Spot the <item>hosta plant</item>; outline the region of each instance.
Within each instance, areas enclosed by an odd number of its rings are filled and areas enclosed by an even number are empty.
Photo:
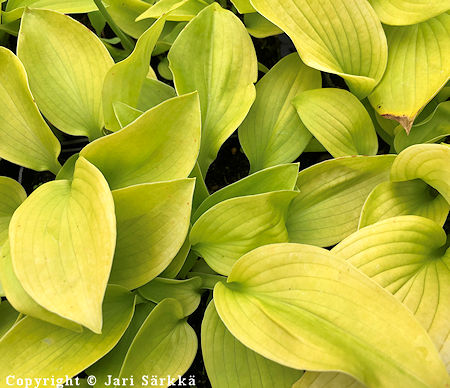
[[[202,0],[9,0],[0,2],[0,202],[0,387],[41,386],[190,386],[219,388],[446,387],[450,385],[450,252],[447,221],[450,208],[450,111],[448,79],[450,71],[450,1],[374,0],[242,0],[224,1]],[[218,175],[224,182],[213,184]]]

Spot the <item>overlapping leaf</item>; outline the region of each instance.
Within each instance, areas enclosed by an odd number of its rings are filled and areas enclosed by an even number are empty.
[[[136,185],[122,189],[113,191],[117,223],[117,242],[111,274],[110,282],[132,289],[139,287],[153,279],[167,267],[183,245],[188,231],[194,186],[194,179],[184,179],[175,181]]]
[[[450,9],[450,4],[449,0],[368,0],[378,15],[382,23],[390,25],[409,25],[418,23],[424,21],[440,14]]]
[[[210,164],[216,157],[219,148],[241,123],[247,114],[255,98],[255,88],[253,84],[257,79],[257,61],[255,51],[250,38],[241,21],[230,11],[222,9],[217,3],[213,3],[198,14],[184,29],[177,38],[168,55],[176,89],[179,94],[188,93],[197,90],[200,98],[202,117],[202,134],[200,154],[198,162],[204,175]]]
[[[154,20],[142,20],[136,23],[136,19],[151,6],[148,2],[141,0],[105,0],[105,3],[109,6],[107,10],[117,25],[126,33],[136,39],[137,39],[153,24]]]
[[[154,308],[139,330],[127,354],[120,372],[120,377],[139,376],[147,375],[165,378],[165,382],[158,386],[167,387],[171,385],[168,381],[167,376],[171,376],[177,380],[178,376],[184,374],[193,362],[197,349],[197,336],[185,319],[182,307],[175,299],[165,299]]]
[[[256,11],[252,4],[250,0],[231,0],[231,1],[238,11],[238,12],[242,14],[249,13],[253,13]]]
[[[283,163],[289,163],[296,159],[303,151],[311,139],[311,135],[300,120],[292,104],[293,99],[300,93],[306,90],[319,88],[321,84],[321,77],[319,72],[303,64],[298,55],[294,53],[284,58],[267,73],[256,86],[257,96],[255,101],[246,118],[239,129],[239,140],[246,154],[250,161],[251,171],[256,171]]]
[[[8,238],[8,230],[10,221],[12,216],[14,212],[26,198],[26,193],[22,186],[17,182],[11,178],[0,176],[0,249],[5,242]]]
[[[394,297],[338,256],[320,248],[296,244],[275,244],[256,249],[241,258],[234,266],[226,284],[218,283],[214,290],[214,299],[218,314],[232,334],[245,345],[266,357],[289,367],[311,370],[340,370],[355,377],[368,386],[444,387],[449,381],[445,368],[428,334],[408,310]]]
[[[258,12],[279,27],[290,36],[305,64],[322,71],[338,74],[345,79],[352,92],[360,98],[364,98],[371,92],[381,79],[385,70],[387,61],[387,48],[386,39],[380,22],[376,14],[367,1],[353,0],[336,0],[332,1],[314,0],[250,0]]]
[[[326,88],[302,92],[293,102],[302,121],[308,130],[327,150],[334,157],[353,155],[376,155],[378,150],[378,139],[371,119],[364,107],[354,95],[342,89]]]
[[[297,183],[300,193],[290,206],[287,221],[287,227],[290,242],[304,243],[326,247],[333,245],[357,230],[361,210],[368,195],[380,183],[389,180],[389,172],[395,157],[394,155],[384,155],[382,156],[367,156],[345,157],[327,161],[317,164],[300,172]]]
[[[146,111],[162,102],[167,100],[176,96],[175,90],[170,86],[162,82],[155,79],[146,78],[143,83],[140,93],[137,105],[137,108],[143,111]]]
[[[121,127],[115,116],[113,105],[118,102],[126,104],[133,108],[137,108],[139,97],[148,73],[151,56],[153,50],[164,26],[165,19],[161,18],[154,23],[139,39],[133,52],[124,60],[112,66],[106,75],[104,82],[102,95],[106,129],[113,131],[118,131]]]
[[[254,13],[249,13],[244,15],[244,23],[246,27],[248,32],[253,36],[257,38],[264,38],[275,35],[278,35],[282,33],[282,30],[264,17],[256,12],[252,12]]]
[[[218,204],[203,214],[194,225],[190,233],[190,240],[193,250],[203,257],[209,266],[220,274],[227,275],[231,272],[234,263],[244,254],[257,247],[273,243],[290,241],[286,227],[286,221],[289,204],[297,197],[298,193],[293,191],[278,191],[267,193],[229,199]]]
[[[385,27],[389,48],[389,59],[386,72],[381,82],[369,97],[370,102],[380,115],[398,121],[408,133],[416,117],[422,109],[447,82],[450,74],[450,14],[446,13],[422,23],[403,27]]]
[[[152,18],[157,19],[167,13],[167,20],[172,21],[189,21],[208,5],[208,2],[201,0],[159,0],[136,19],[138,21],[145,19]]]
[[[93,139],[100,137],[104,126],[101,95],[104,80],[108,71],[114,63],[103,43],[87,28],[72,18],[54,11],[35,9],[28,9],[24,14],[18,40],[17,54],[24,64],[29,78],[31,90],[40,109],[48,120],[62,131],[74,135],[83,135]]]
[[[14,310],[8,301],[2,301],[0,304],[0,338],[11,328],[18,318],[19,314],[16,310]]]
[[[19,165],[39,171],[49,170],[56,174],[60,167],[57,159],[61,146],[41,116],[30,92],[24,67],[16,56],[4,47],[0,47],[0,157]]]
[[[240,343],[227,329],[218,315],[214,305],[214,301],[211,301],[206,310],[202,325],[202,352],[207,373],[211,383],[216,388],[227,388],[231,387],[242,388],[291,388],[292,384],[300,377],[303,372],[283,366],[263,357]]]
[[[116,189],[123,188],[131,185],[175,179],[187,177],[194,167],[198,153],[200,141],[201,123],[200,110],[197,92],[169,100],[146,112],[128,126],[115,133],[91,143],[82,150],[80,154],[98,167],[106,178],[111,188]]]
[[[106,181],[99,171],[84,158],[79,158],[76,163],[73,181],[61,180],[46,183],[34,191],[16,211],[11,220],[9,231],[13,267],[16,275],[28,295],[44,308],[63,317],[83,325],[97,333],[101,333],[102,323],[102,303],[112,263],[115,245],[116,231],[113,198]]]
[[[120,287],[112,285],[108,287],[103,308],[105,319],[102,335],[95,334],[88,330],[78,333],[29,317],[23,319],[0,340],[0,378],[5,382],[8,375],[21,376],[38,376],[42,378],[62,378],[75,376],[99,359],[115,346],[127,328],[133,315],[134,305],[134,296]]]

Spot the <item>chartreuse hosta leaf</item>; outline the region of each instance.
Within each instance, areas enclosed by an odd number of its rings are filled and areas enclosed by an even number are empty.
[[[257,93],[256,99],[246,118],[239,129],[239,139],[245,153],[250,161],[251,171],[256,171],[283,163],[288,163],[293,161],[301,154],[312,137],[300,120],[292,103],[295,96],[304,91],[321,87],[321,77],[320,72],[304,65],[298,55],[294,53],[284,58],[271,69],[258,83],[256,87]]]
[[[373,224],[380,220],[402,215],[418,215],[432,219],[438,224],[443,225],[447,218],[450,208],[449,204],[442,195],[419,178],[414,180],[401,182],[385,182],[381,183],[371,192],[366,201],[362,210],[359,226],[360,228],[369,225]]]
[[[413,126],[409,135],[404,132],[406,131],[398,131],[396,135],[395,134],[394,144],[396,151],[399,152],[412,145],[422,143],[433,143],[437,142],[443,138],[450,135],[450,100],[439,104],[429,118],[424,121]]]
[[[188,236],[187,236],[182,246],[175,257],[174,257],[170,263],[159,276],[166,278],[175,278],[178,274],[182,268],[186,260],[186,259],[190,252],[191,246]]]
[[[120,102],[116,102],[112,104],[115,117],[120,129],[130,124],[143,114],[143,112],[128,105],[124,103]]]
[[[166,298],[172,298],[178,300],[183,308],[185,316],[191,315],[198,307],[200,302],[202,281],[200,277],[195,277],[185,280],[167,279],[158,277],[138,289],[139,294],[146,299],[158,304],[160,302]]]
[[[198,162],[204,175],[210,164],[216,157],[219,148],[241,123],[247,114],[255,98],[255,90],[254,83],[257,79],[257,61],[255,51],[251,40],[243,24],[232,12],[223,9],[215,2],[198,14],[183,30],[174,43],[168,55],[176,89],[179,94],[188,93],[197,90],[200,98],[202,117],[202,133],[200,154]]]
[[[26,193],[22,186],[17,182],[11,178],[0,176],[0,249],[5,242],[8,238],[8,231],[10,220],[14,212],[26,198]]]
[[[387,59],[387,48],[386,39],[380,22],[376,14],[367,1],[353,0],[337,0],[324,2],[320,0],[250,0],[257,11],[279,27],[290,36],[305,64],[322,71],[337,74],[344,78],[353,93],[361,99],[369,95],[382,77],[386,67]]]
[[[252,4],[250,0],[231,0],[231,1],[238,11],[239,13],[244,14],[248,13],[252,13],[256,12],[256,11]]]
[[[153,310],[142,325],[133,341],[127,354],[120,372],[120,378],[145,375],[162,377],[166,377],[165,383],[159,384],[160,387],[167,387],[171,385],[166,376],[170,375],[176,379],[178,375],[183,375],[191,365],[197,352],[197,338],[195,332],[186,321],[182,306],[177,300],[168,298],[159,303]]]
[[[40,305],[46,309],[63,317],[83,325],[100,334],[102,327],[102,312],[101,307],[113,259],[116,237],[116,227],[113,198],[106,181],[100,172],[84,158],[80,157],[76,163],[73,181],[61,180],[49,182],[36,189],[15,212],[10,223],[9,234],[13,267],[16,275],[27,294]]]
[[[450,0],[369,0],[376,13],[377,13],[382,23],[390,25],[409,25],[418,23],[438,15],[450,9]]]
[[[425,330],[403,304],[381,287],[344,260],[324,249],[300,244],[275,244],[258,248],[242,257],[233,267],[227,283],[218,283],[214,290],[214,300],[218,314],[230,332],[241,342],[261,355],[291,368],[311,370],[338,370],[353,376],[368,386],[375,387],[401,386],[408,387],[445,387],[449,380],[446,370],[433,343]]]
[[[133,52],[124,60],[111,67],[105,77],[103,88],[103,105],[105,120],[105,125],[108,130],[115,131],[122,129],[115,115],[113,104],[120,102],[128,105],[133,108],[137,107],[141,89],[149,71],[149,65],[152,52],[164,26],[165,19],[161,18],[154,23],[139,39]]]
[[[398,155],[392,166],[391,175],[391,180],[395,182],[402,182],[417,179],[421,179],[440,193],[450,205],[450,149],[447,145],[435,144],[419,144],[407,148]]]
[[[2,23],[9,23],[21,17],[25,7],[50,9],[58,12],[74,14],[79,13],[85,13],[97,10],[97,8],[93,0],[8,0],[5,11],[7,11],[2,13]]]
[[[8,331],[9,331],[18,318],[19,314],[11,305],[8,301],[5,300],[0,303],[0,338]]]
[[[307,90],[294,99],[293,103],[303,123],[309,131],[327,150],[334,157],[338,157],[350,155],[376,155],[378,150],[378,139],[371,118],[362,104],[355,96],[346,90],[331,88]]]
[[[286,190],[294,190],[297,179],[299,164],[286,164],[269,168],[259,171],[224,188],[216,192],[205,199],[198,208],[192,218],[193,223],[204,213],[209,209],[219,203],[232,198],[258,194],[275,191]]]
[[[82,150],[80,154],[98,167],[106,178],[111,188],[116,189],[123,188],[131,185],[175,179],[187,177],[195,165],[200,143],[201,127],[200,107],[197,92],[171,99],[146,112],[128,126],[115,133],[91,143]]]
[[[219,274],[228,275],[235,262],[244,254],[259,246],[273,243],[290,241],[285,224],[289,205],[299,193],[292,191],[277,191],[261,194],[234,198],[221,202],[203,214],[192,227],[190,234],[190,240],[193,250],[205,259],[208,265]]]
[[[283,31],[264,17],[256,12],[251,13],[244,15],[244,23],[246,27],[248,32],[253,36],[257,38],[263,38],[275,35],[281,34]]]
[[[72,330],[80,332],[82,331],[81,326],[72,321],[67,320],[58,315],[47,310],[33,300],[24,289],[17,277],[14,271],[11,259],[9,240],[3,246],[0,252],[0,279],[6,296],[8,300],[16,310],[26,315]]]
[[[145,19],[152,18],[157,19],[167,13],[167,21],[189,21],[208,5],[208,2],[201,0],[159,0],[135,20],[139,21]]]
[[[5,335],[0,339],[0,378],[5,382],[8,375],[48,378],[65,378],[65,376],[73,377],[95,362],[111,350],[118,342],[127,328],[133,315],[134,305],[134,296],[123,288],[110,284],[106,293],[103,308],[105,322],[102,333],[98,335],[88,330],[78,333],[29,317],[26,317],[20,321]]]
[[[10,51],[0,46],[0,157],[19,165],[39,171],[49,170],[56,174],[61,166],[57,160],[61,148],[57,139],[51,131],[40,114],[31,94],[29,88],[25,70],[19,59]]]
[[[389,59],[386,72],[381,82],[369,97],[370,102],[380,115],[398,121],[408,133],[416,117],[421,110],[446,83],[449,77],[450,59],[450,14],[445,13],[439,16],[416,25],[401,27],[385,27],[389,48]]]
[[[145,111],[155,106],[168,99],[175,97],[176,95],[174,88],[158,80],[146,78],[142,86],[139,97],[137,105],[137,109]]]
[[[425,218],[414,216],[404,216],[386,220],[365,228],[352,235],[336,246],[332,252],[349,262],[396,296],[415,316],[427,331],[448,367],[450,362],[450,350],[447,345],[449,332],[448,321],[450,314],[450,309],[444,301],[450,299],[450,273],[448,263],[450,258],[449,251],[445,252],[446,236],[443,230],[432,221]],[[318,387],[358,387],[361,386],[348,376],[334,373],[311,373],[307,372],[294,388]]]
[[[111,272],[110,282],[132,289],[142,286],[157,276],[167,267],[183,245],[188,231],[194,186],[195,181],[191,179],[183,179],[174,181],[136,185],[113,191],[117,224],[117,241],[113,264]]]
[[[366,156],[344,157],[319,163],[300,172],[298,177],[297,186],[300,190],[299,194],[292,202],[289,208],[287,223],[287,228],[290,242],[304,243],[326,247],[333,245],[357,230],[361,210],[368,195],[380,183],[389,180],[389,172],[395,157],[394,155],[384,155],[382,156]]]
[[[103,84],[106,74],[114,63],[103,43],[89,30],[84,26],[70,17],[54,11],[38,9],[27,9],[24,13],[18,40],[17,54],[24,64],[29,78],[31,90],[41,111],[49,121],[62,131],[74,135],[82,135],[94,139],[102,135],[104,124],[101,95]]]
[[[292,384],[301,376],[303,372],[283,366],[263,357],[252,350],[246,347],[235,338],[228,330],[221,320],[214,306],[214,301],[211,301],[206,310],[202,325],[201,338],[202,336],[202,352],[208,377],[213,387],[218,388],[227,388],[231,387],[242,388],[291,388]]]
[[[90,375],[94,375],[97,379],[96,386],[103,387],[108,381],[108,375],[116,377],[118,376],[126,355],[132,342],[143,323],[155,306],[153,303],[140,303],[136,305],[133,317],[127,329],[115,347],[102,358],[85,371]]]

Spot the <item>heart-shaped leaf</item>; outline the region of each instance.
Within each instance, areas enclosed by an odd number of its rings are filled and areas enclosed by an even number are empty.
[[[361,210],[368,195],[380,183],[389,180],[389,171],[395,158],[394,154],[393,155],[367,156],[344,157],[319,163],[300,172],[298,176],[297,185],[300,191],[299,195],[292,201],[288,211],[287,226],[290,242],[310,244],[324,247],[334,245],[357,230]]]
[[[252,350],[246,347],[241,343],[229,332],[217,313],[214,305],[214,301],[211,301],[206,309],[202,324],[202,352],[207,373],[212,385],[216,388],[226,388],[230,387],[243,388],[291,388],[292,384],[301,376],[303,372],[283,366],[263,357]]]
[[[300,120],[292,104],[293,99],[300,93],[307,90],[321,87],[321,79],[320,72],[304,65],[296,53],[284,58],[273,67],[258,83],[256,87],[256,99],[246,118],[239,129],[239,140],[250,162],[252,172],[280,164],[292,162],[301,154],[312,137]]]
[[[265,169],[257,172],[234,183],[229,185],[207,197],[198,208],[192,218],[194,224],[202,214],[215,205],[228,199],[245,196],[265,193],[266,192],[285,190],[294,190],[297,179],[299,164],[285,164]]]
[[[408,310],[398,300],[345,261],[321,248],[296,244],[275,244],[256,249],[241,258],[234,266],[226,284],[218,283],[214,290],[214,299],[218,314],[232,334],[246,346],[272,360],[297,369],[342,371],[355,377],[368,386],[443,387],[449,380],[444,366],[428,334]]]
[[[353,155],[376,155],[378,150],[378,139],[371,118],[362,104],[355,96],[346,90],[331,88],[304,91],[292,101],[302,121],[308,130],[327,150],[334,157]]]
[[[421,179],[440,193],[450,205],[450,149],[447,145],[435,144],[420,144],[409,147],[400,153],[395,160],[392,166],[391,175],[391,181],[398,182],[408,181],[416,179]]]
[[[131,345],[120,372],[120,378],[145,375],[162,377],[165,381],[159,384],[160,387],[167,387],[172,384],[168,380],[170,375],[175,381],[186,372],[192,363],[197,351],[197,337],[194,331],[186,321],[182,307],[178,301],[169,298],[164,300],[155,307],[141,327]]]
[[[117,242],[111,274],[110,282],[132,289],[142,286],[157,276],[167,267],[183,245],[188,231],[194,186],[194,179],[183,179],[175,181],[137,185],[113,191],[117,223]]]
[[[257,61],[255,51],[251,40],[243,24],[232,12],[223,9],[215,2],[198,14],[182,31],[174,43],[169,53],[170,68],[174,76],[174,81],[178,94],[188,93],[197,90],[199,94],[202,114],[202,135],[200,153],[198,162],[204,175],[209,166],[216,157],[220,147],[241,123],[247,114],[255,98],[255,88],[253,84],[257,79]]]
[[[421,22],[438,15],[450,9],[450,0],[368,0],[378,15],[382,23],[390,25],[411,25]]]
[[[192,227],[189,238],[192,245],[192,249],[205,259],[208,265],[219,274],[226,275],[230,273],[234,263],[244,254],[259,246],[273,243],[290,241],[285,224],[289,205],[299,193],[292,191],[279,191],[249,196],[233,198],[220,203],[205,212]]]
[[[98,167],[106,178],[111,188],[116,189],[138,184],[184,178],[188,176],[195,164],[199,149],[201,125],[200,109],[197,92],[171,99],[146,112],[128,126],[117,132],[91,143],[82,150],[80,154]],[[126,149],[122,146],[127,143]]]
[[[134,51],[124,60],[111,67],[106,75],[103,86],[103,105],[105,120],[105,125],[108,130],[116,131],[122,128],[116,118],[113,105],[118,102],[126,104],[133,108],[137,108],[140,92],[148,74],[151,55],[164,26],[165,19],[161,18],[154,23],[138,40]]]
[[[19,59],[10,51],[4,47],[0,47],[0,98],[1,102],[0,107],[0,157],[19,165],[39,171],[51,170],[55,175],[61,167],[57,159],[61,149],[60,144],[43,119],[36,105],[30,92],[25,70]]]
[[[101,95],[104,80],[107,73],[114,63],[106,48],[97,36],[80,23],[69,17],[58,12],[40,9],[27,9],[24,13],[18,40],[17,52],[26,69],[29,78],[31,90],[40,109],[48,120],[62,131],[72,135],[82,135],[94,139],[102,135],[104,124]]]
[[[6,377],[11,375],[18,376],[38,376],[42,378],[52,378],[65,380],[66,376],[70,378],[81,372],[111,350],[117,343],[127,328],[133,315],[134,305],[134,295],[118,286],[110,285],[106,293],[103,310],[104,310],[105,323],[101,336],[86,330],[80,333],[76,333],[30,317],[26,317],[19,322],[5,335],[0,339],[0,377],[2,381],[6,381]]]
[[[113,198],[106,181],[100,172],[84,158],[80,157],[76,163],[73,181],[61,180],[46,183],[34,191],[15,212],[11,220],[9,231],[13,267],[16,275],[27,294],[40,305],[49,311],[87,327],[98,334],[102,330],[102,303],[113,259],[116,237],[116,231]]]
[[[22,186],[17,182],[11,178],[0,176],[0,248],[8,238],[8,230],[10,221],[12,216],[15,211],[21,204],[26,198],[26,193]]]
[[[336,74],[344,78],[353,93],[361,99],[368,96],[381,79],[385,70],[387,61],[387,48],[386,39],[380,22],[375,12],[367,1],[353,0],[335,0],[331,2],[324,2],[320,0],[250,0],[258,12],[287,33],[294,43],[304,63],[309,66],[322,71]]]
[[[450,70],[450,14],[446,13],[422,23],[403,27],[385,27],[389,50],[389,58],[386,72],[381,82],[369,97],[371,104],[380,115],[398,121],[408,133],[416,117],[421,110],[448,81]]]

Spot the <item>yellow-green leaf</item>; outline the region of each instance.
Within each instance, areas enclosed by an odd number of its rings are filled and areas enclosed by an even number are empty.
[[[244,23],[246,27],[248,32],[253,36],[257,38],[265,38],[270,36],[277,35],[283,33],[283,31],[264,17],[256,12],[252,12],[244,15]]]
[[[289,241],[326,247],[337,243],[357,230],[361,210],[368,195],[380,183],[389,180],[389,171],[395,158],[394,154],[380,156],[366,156],[344,157],[319,163],[300,172],[298,178],[297,183],[300,193],[292,202],[289,208],[287,222],[287,227],[289,234]]]
[[[371,104],[380,115],[398,121],[408,133],[416,117],[426,104],[435,96],[448,80],[450,72],[450,14],[446,13],[422,23],[410,26],[400,27],[385,27],[389,50],[389,58],[386,72],[381,82],[369,97]]]
[[[362,229],[350,236],[335,247],[332,252],[341,258],[346,260],[390,292],[410,310],[421,324],[428,332],[445,363],[450,367],[450,350],[447,343],[450,333],[449,325],[450,307],[447,302],[450,297],[450,251],[446,245],[447,237],[443,229],[433,221],[419,216],[401,216],[382,221]]]
[[[198,208],[192,218],[193,224],[204,213],[209,209],[219,203],[232,198],[283,190],[294,190],[297,179],[299,164],[285,164],[272,167],[259,171],[221,189],[206,198]]]
[[[241,342],[263,356],[292,368],[321,371],[341,371],[351,375],[370,387],[445,387],[449,380],[445,368],[433,343],[425,330],[408,310],[397,299],[344,260],[324,249],[300,244],[274,244],[256,249],[241,258],[234,266],[226,284],[218,282],[214,290],[214,300],[218,314],[230,332]]]
[[[450,9],[450,0],[369,0],[376,13],[377,13],[382,23],[390,25],[407,25],[416,24],[438,15]]]
[[[291,388],[292,384],[301,376],[303,372],[283,366],[263,357],[257,353],[246,347],[241,343],[229,332],[217,313],[214,305],[214,301],[211,301],[206,309],[202,324],[201,334],[202,338],[202,352],[206,370],[210,381],[213,387],[218,388],[227,388],[231,387],[240,388]]]
[[[238,11],[238,12],[242,14],[249,13],[255,13],[256,11],[252,4],[250,0],[231,0],[231,1]]]
[[[161,18],[154,23],[138,40],[134,51],[124,60],[111,67],[106,75],[103,86],[103,105],[106,128],[112,131],[118,131],[121,127],[115,116],[113,105],[118,102],[126,104],[133,108],[137,108],[139,97],[145,80],[149,71],[149,65],[152,52],[164,26],[165,19]]]
[[[8,332],[13,325],[19,317],[19,313],[15,310],[14,309],[8,301],[2,301],[0,304],[0,339],[7,332]]]
[[[174,299],[165,299],[155,307],[141,327],[131,345],[120,372],[120,377],[139,376],[157,376],[165,379],[164,383],[159,383],[159,387],[167,387],[172,384],[167,380],[169,375],[176,380],[185,373],[193,362],[197,349],[197,338],[195,332],[186,321],[182,307],[179,302]]]
[[[100,172],[84,158],[80,157],[76,163],[73,181],[61,180],[46,183],[34,191],[15,212],[11,220],[9,231],[13,267],[16,275],[28,295],[44,308],[63,317],[83,325],[97,333],[101,333],[102,323],[102,303],[112,263],[115,245],[116,233],[113,197],[106,181]]]
[[[145,19],[152,18],[157,19],[165,14],[168,21],[189,21],[208,5],[208,3],[202,0],[159,0],[136,19],[138,21]]]
[[[137,105],[138,110],[146,111],[155,106],[171,98],[176,97],[176,93],[174,89],[170,86],[158,80],[146,77],[142,86]]]
[[[106,74],[114,63],[106,48],[97,36],[80,23],[65,15],[54,11],[38,9],[27,9],[23,16],[19,35],[17,52],[25,67],[29,78],[31,90],[41,111],[49,121],[62,131],[72,135],[82,135],[94,139],[101,136],[104,125],[101,96],[103,84]]]
[[[77,333],[30,317],[26,317],[16,324],[0,341],[0,380],[6,382],[6,376],[13,375],[17,378],[22,377],[61,378],[64,383],[66,375],[72,377],[81,372],[111,350],[117,343],[127,328],[133,315],[134,305],[134,295],[118,286],[110,285],[107,291],[103,308],[105,323],[102,334],[98,335],[86,330],[81,333]]]
[[[432,219],[442,226],[445,222],[449,213],[450,206],[443,196],[419,178],[414,180],[401,182],[385,182],[381,183],[370,193],[362,210],[359,224],[359,228],[376,223],[381,220],[402,215],[417,215]]]
[[[251,164],[251,171],[256,171],[279,164],[292,162],[301,154],[311,139],[311,135],[300,120],[292,103],[294,98],[300,93],[306,90],[320,88],[322,82],[320,72],[304,65],[296,53],[284,58],[273,67],[258,83],[256,87],[256,99],[247,116],[239,129],[239,140]]]
[[[5,295],[10,303],[16,310],[26,315],[72,330],[80,332],[83,330],[80,325],[72,321],[65,319],[60,316],[45,309],[29,296],[22,286],[15,273],[13,267],[10,252],[10,244],[8,240],[3,246],[0,252],[0,278],[4,291]]]
[[[353,155],[376,155],[378,150],[378,139],[370,116],[360,101],[352,94],[346,90],[330,88],[303,91],[293,102],[303,123],[307,129],[327,150],[334,157]]]
[[[112,104],[115,117],[118,123],[120,129],[130,124],[143,114],[143,112],[128,105],[124,103],[120,102],[116,102]]]
[[[215,158],[220,147],[241,123],[247,114],[255,98],[255,90],[254,83],[257,79],[257,60],[253,44],[243,24],[232,12],[222,9],[217,3],[213,3],[198,14],[182,31],[174,43],[168,55],[176,89],[179,94],[188,93],[197,90],[199,94],[202,114],[202,134],[200,154],[198,162],[204,175],[209,166]]]
[[[387,48],[386,39],[380,22],[376,14],[367,1],[355,0],[338,0],[323,2],[323,0],[250,0],[257,11],[289,35],[296,47],[304,63],[309,66],[325,72],[336,74],[344,78],[353,93],[361,99],[368,96],[381,79],[385,70],[387,61]]]
[[[117,189],[142,183],[148,183],[183,178],[187,177],[195,165],[200,144],[201,126],[200,109],[197,92],[171,99],[146,112],[128,126],[117,132],[92,142],[81,151],[80,155],[86,158],[100,169],[110,185],[111,189]]]
[[[398,182],[408,181],[416,179],[421,179],[440,193],[450,205],[450,149],[447,145],[435,144],[420,144],[409,147],[400,153],[395,160],[392,166],[391,175],[391,181]]]
[[[288,231],[286,229],[286,221],[289,204],[297,197],[298,193],[293,191],[278,191],[261,194],[234,198],[221,202],[204,213],[194,224],[190,233],[190,240],[193,250],[203,257],[209,266],[219,274],[226,275],[230,273],[234,263],[244,254],[262,245],[289,241]]]
[[[175,181],[137,185],[113,191],[117,223],[117,242],[111,274],[110,282],[132,289],[142,286],[157,276],[167,267],[183,245],[188,231],[194,186],[194,179],[183,179]]]
[[[41,171],[49,170],[56,174],[61,166],[57,160],[61,147],[57,139],[46,124],[33,100],[29,87],[25,70],[19,59],[11,51],[0,46],[0,157],[12,162],[34,170]]]
[[[202,281],[200,277],[195,277],[185,280],[167,279],[158,277],[138,289],[139,294],[146,299],[158,304],[160,302],[166,298],[172,298],[178,300],[182,307],[183,307],[184,315],[187,316],[191,315],[199,306],[201,298],[201,291]]]
[[[8,230],[10,221],[12,216],[14,212],[26,198],[26,193],[22,186],[17,182],[11,178],[0,176],[0,248],[5,242],[8,238]]]

